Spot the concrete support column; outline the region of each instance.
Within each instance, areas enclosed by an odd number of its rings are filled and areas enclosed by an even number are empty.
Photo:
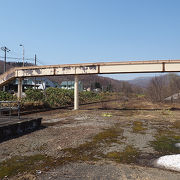
[[[18,78],[18,96],[17,94],[19,101],[22,97],[22,78]]]
[[[74,91],[74,110],[78,110],[79,108],[79,80],[78,75],[75,75]]]

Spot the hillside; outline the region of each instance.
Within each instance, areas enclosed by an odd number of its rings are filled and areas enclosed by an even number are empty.
[[[153,77],[138,77],[140,78],[136,78],[132,80],[127,81],[130,83],[130,84],[138,86],[142,88],[147,88],[149,84]]]
[[[4,61],[1,61],[0,59],[0,73],[1,75],[4,71]],[[8,63],[6,65],[6,69],[8,70],[13,67],[13,66]]]

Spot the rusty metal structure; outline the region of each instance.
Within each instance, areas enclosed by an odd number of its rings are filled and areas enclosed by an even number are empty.
[[[8,119],[10,120],[13,116],[13,118],[15,117],[19,119],[20,119],[20,102],[18,101],[0,101],[0,120],[3,119]],[[12,112],[13,112],[16,111],[16,115],[13,115]]]
[[[75,90],[74,96],[75,94],[74,103],[74,109],[77,110],[78,108],[78,76],[80,75],[99,74],[108,74],[131,73],[149,73],[172,72],[179,72],[180,70],[180,60],[154,60],[150,61],[138,61],[116,62],[87,63],[79,64],[69,64],[59,65],[39,66],[23,67],[10,69],[9,71],[1,75],[0,76],[0,86],[3,86],[11,81],[16,78],[20,79],[19,80],[18,87],[18,98],[20,99],[22,95],[22,78],[29,77],[55,76],[68,75],[74,75],[75,77],[75,87],[74,92]]]

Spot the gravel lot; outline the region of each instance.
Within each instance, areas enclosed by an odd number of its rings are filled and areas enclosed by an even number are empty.
[[[179,127],[173,127],[174,123],[178,121],[179,112],[160,111],[130,110],[129,111],[92,109],[86,110],[82,110],[77,111],[67,110],[57,110],[29,115],[30,116],[43,117],[43,122],[44,128],[17,138],[2,142],[0,145],[0,162],[10,159],[15,156],[32,156],[38,154],[49,156],[58,159],[68,156],[73,149],[77,154],[77,148],[82,145],[87,146],[80,159],[59,165],[52,166],[46,170],[42,169],[30,172],[27,171],[18,173],[9,179],[148,179],[174,179],[172,180],[180,179],[180,173],[159,169],[153,167],[153,161],[162,154],[152,146],[151,142],[156,140],[156,134],[168,129],[168,132],[173,131],[173,135],[180,136]],[[138,153],[138,158],[133,161],[128,161],[132,156],[132,154],[129,155],[129,150],[135,157]],[[128,158],[118,162],[118,157],[121,157],[122,154]],[[90,147],[87,142],[94,143],[95,148],[86,149]],[[83,159],[86,151],[90,159]],[[109,139],[107,132],[111,134]],[[91,157],[97,158],[95,160],[91,159]],[[69,155],[73,157],[73,153]],[[115,130],[116,134],[113,134]]]

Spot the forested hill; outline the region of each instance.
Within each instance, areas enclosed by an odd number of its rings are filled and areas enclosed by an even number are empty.
[[[0,73],[1,75],[4,71],[4,61],[1,61],[0,59]],[[6,65],[7,70],[11,68],[12,67],[14,67],[8,63]]]
[[[22,67],[23,63],[21,62],[6,62],[6,68],[7,72],[10,68],[17,67]],[[0,60],[0,74],[4,73],[4,61]],[[25,62],[25,65],[28,66],[32,66],[33,64]]]

